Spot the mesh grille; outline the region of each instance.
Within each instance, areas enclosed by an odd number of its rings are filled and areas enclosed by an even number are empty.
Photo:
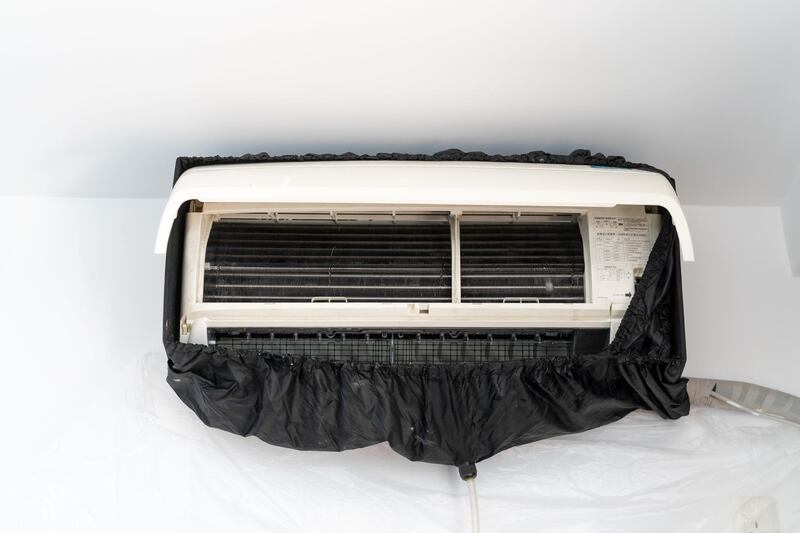
[[[561,222],[548,222],[509,224],[461,224],[461,286],[462,302],[540,301],[546,302],[576,303],[585,301],[583,244],[577,221],[570,220]]]
[[[448,223],[360,224],[315,224],[279,223],[263,220],[228,220],[218,221],[212,227],[207,246],[204,288],[204,302],[309,302],[318,299],[345,299],[349,302],[385,301],[390,302],[451,302],[451,258],[450,231]]]
[[[440,364],[497,362],[535,359],[545,357],[566,357],[600,352],[608,345],[609,329],[513,330],[479,331],[434,331],[430,330],[380,331],[351,330],[345,331],[277,330],[230,330],[218,329],[209,331],[209,343],[230,348],[326,360],[391,364]]]

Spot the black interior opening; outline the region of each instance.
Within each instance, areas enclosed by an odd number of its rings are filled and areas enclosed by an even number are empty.
[[[356,329],[209,329],[209,344],[233,349],[334,361],[390,364],[441,364],[498,362],[558,357],[567,357],[598,353],[609,345],[609,329],[464,329],[452,330],[438,329],[398,330]]]

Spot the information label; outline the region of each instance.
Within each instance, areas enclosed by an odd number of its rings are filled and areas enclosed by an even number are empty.
[[[634,290],[636,278],[642,274],[652,247],[654,215],[642,214],[622,215],[596,214],[590,215],[590,228],[592,252],[592,284],[593,300],[624,301],[630,298]]]

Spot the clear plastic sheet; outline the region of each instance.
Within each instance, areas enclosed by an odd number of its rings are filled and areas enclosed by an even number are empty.
[[[97,431],[92,412],[76,417],[67,433],[53,440],[51,450],[39,458],[38,497],[15,502],[29,513],[30,522],[55,531],[236,531],[240,532],[355,531],[469,531],[468,489],[452,467],[409,462],[383,444],[346,453],[304,452],[270,446],[253,437],[243,438],[204,426],[181,404],[163,381],[163,354],[154,352],[129,362],[125,386],[115,399],[113,433]],[[556,438],[511,449],[479,464],[477,482],[483,531],[526,532],[733,532],[734,515],[752,497],[775,498],[783,531],[797,531],[800,526],[800,430],[746,414],[699,407],[683,420],[665,421],[651,413],[638,411],[616,423],[578,435]]]
[[[5,337],[4,386],[0,389],[5,429],[0,444],[0,527],[3,531],[114,532],[247,532],[469,531],[468,489],[452,467],[410,462],[383,445],[341,453],[293,451],[205,427],[165,383],[166,358],[160,346],[162,264],[149,252],[162,201],[12,200],[1,202],[4,228],[16,228],[4,238],[14,257],[0,264],[0,274],[10,280],[5,296],[15,307],[4,306],[0,319],[15,334]],[[800,429],[749,414],[696,407],[689,416],[671,422],[641,410],[615,423],[581,434],[551,439],[507,450],[477,465],[482,532],[734,532],[735,515],[752,497],[774,498],[782,532],[800,532]]]

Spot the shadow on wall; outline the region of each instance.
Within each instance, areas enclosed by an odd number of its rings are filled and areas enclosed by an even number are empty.
[[[800,278],[800,174],[793,181],[786,193],[782,207],[782,217],[787,251],[792,272],[794,277]]]

